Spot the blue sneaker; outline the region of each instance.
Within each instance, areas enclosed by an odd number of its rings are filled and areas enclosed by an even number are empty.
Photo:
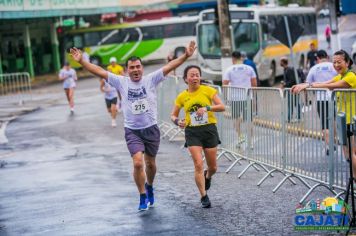
[[[143,211],[148,210],[148,201],[146,195],[147,194],[140,194],[140,201],[138,209],[139,211]]]
[[[146,183],[145,182],[146,196],[147,194],[148,203],[149,207],[153,207],[154,203],[154,198],[153,187],[149,185]]]

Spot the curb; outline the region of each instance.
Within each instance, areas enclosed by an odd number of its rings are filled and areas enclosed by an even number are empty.
[[[38,110],[41,108],[38,106],[36,107],[20,111],[16,115],[11,113],[7,116],[3,117],[0,117],[0,144],[7,144],[8,142],[8,140],[6,136],[6,128],[8,124],[16,119],[21,116]]]

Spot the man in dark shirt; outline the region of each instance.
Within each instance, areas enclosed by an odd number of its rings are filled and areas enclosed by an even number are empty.
[[[283,88],[290,88],[294,85],[296,85],[296,80],[295,76],[294,69],[293,67],[289,67],[288,64],[288,60],[286,57],[282,57],[280,61],[280,66],[284,68],[283,76],[283,80],[282,82]]]
[[[247,56],[246,52],[242,51],[241,52],[241,58],[243,62],[243,64],[248,65],[252,67],[256,75],[257,83],[258,86],[260,86],[259,80],[258,78],[258,74],[256,64],[252,61],[254,60],[250,60]]]
[[[310,46],[310,50],[307,55],[307,68],[309,69],[315,65],[317,60],[317,54],[318,50],[316,48],[314,43],[311,43]]]
[[[284,68],[283,79],[281,83],[283,88],[291,88],[292,86],[297,84],[295,75],[293,67],[289,67],[288,64],[288,60],[286,57],[282,57],[280,61],[280,66]],[[300,111],[299,96],[291,95],[293,94],[289,91],[290,92],[286,93],[287,98],[288,114],[288,122],[291,122],[291,118],[293,115],[293,111],[295,106],[297,106],[297,120],[300,120]]]

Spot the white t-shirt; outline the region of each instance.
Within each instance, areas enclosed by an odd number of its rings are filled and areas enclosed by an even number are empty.
[[[252,78],[256,78],[256,74],[254,70],[251,66],[243,64],[237,64],[230,66],[226,71],[223,76],[223,81],[229,81],[229,85],[237,87],[246,88],[251,88],[252,84],[251,82]],[[227,96],[232,100],[236,100],[240,101],[242,100],[246,100],[246,92],[242,93],[241,94],[239,90],[238,92]],[[233,91],[231,92],[235,92],[237,91]]]
[[[321,63],[314,65],[310,70],[307,76],[306,81],[307,83],[320,82],[325,82],[330,80],[334,78],[337,74],[331,62],[321,62]],[[324,92],[317,92],[317,100],[328,100],[329,97],[331,92],[327,92],[327,94],[324,94]]]
[[[118,90],[120,92],[122,99],[122,106],[124,117],[124,126],[131,129],[137,130],[146,128],[151,126],[157,124],[157,97],[156,90],[159,83],[166,79],[163,73],[163,69],[160,69],[147,75],[143,76],[141,80],[137,82],[133,82],[129,77],[116,75],[112,73],[108,73],[108,83]]]
[[[66,77],[63,82],[63,88],[68,89],[68,88],[72,88],[76,86],[75,80],[77,80],[77,78],[76,71],[74,69],[70,68],[69,70],[63,69],[61,69],[59,73],[59,77]]]
[[[109,100],[113,99],[114,98],[118,97],[118,94],[116,89],[107,82],[105,80],[104,84],[105,82],[104,86],[105,92],[105,98]]]

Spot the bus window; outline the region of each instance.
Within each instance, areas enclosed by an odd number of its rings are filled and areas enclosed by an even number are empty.
[[[203,56],[216,58],[221,56],[220,41],[219,32],[217,26],[214,24],[204,24],[199,27],[198,31],[198,35],[199,43],[198,41],[199,50]]]
[[[101,37],[100,32],[87,32],[89,33],[85,33],[84,36],[85,45],[90,46],[100,45],[99,44],[101,40]]]
[[[158,39],[162,39],[163,35],[162,34],[162,27],[160,26],[148,26],[144,27],[141,27],[142,32],[143,36],[143,39],[146,40]]]
[[[233,26],[234,44],[236,48],[236,50],[245,52],[249,55],[253,55],[253,56],[258,52],[259,48],[258,30],[258,26],[256,23],[252,23],[240,22],[239,23],[235,23],[231,26]]]
[[[262,47],[265,48],[268,44],[268,37],[269,31],[267,17],[265,16],[261,16],[260,19],[261,28],[262,32]]]
[[[68,48],[72,47],[81,48],[83,47],[83,39],[82,35],[76,35],[73,37],[73,41],[71,42],[72,41],[68,41],[73,44],[69,47],[66,48]]]
[[[139,40],[139,36],[142,35],[142,32],[140,28],[136,27],[137,28],[130,28],[124,29],[123,33],[126,35],[125,38],[125,40],[127,36],[127,42],[135,42]]]
[[[113,44],[120,43],[119,30],[111,30],[109,31],[102,31],[101,34],[102,39],[101,40],[99,44],[100,45],[109,44]]]

